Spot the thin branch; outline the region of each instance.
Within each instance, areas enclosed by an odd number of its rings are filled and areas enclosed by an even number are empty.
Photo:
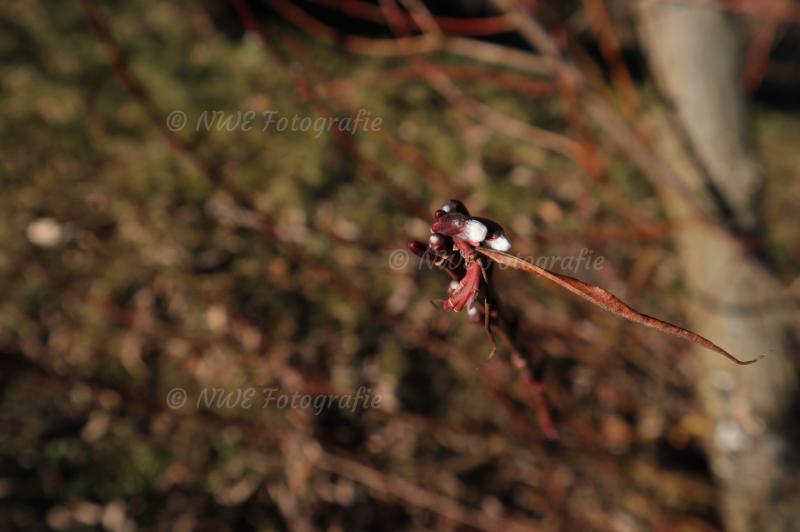
[[[443,32],[449,35],[476,36],[491,35],[512,31],[512,26],[509,20],[503,15],[492,16],[473,18],[457,18],[441,16],[432,17],[436,24]],[[381,9],[373,4],[358,0],[311,0],[316,4],[335,9],[349,16],[377,24],[386,24],[386,19]],[[422,28],[412,15],[401,13],[396,23],[399,23],[404,31],[409,32]]]

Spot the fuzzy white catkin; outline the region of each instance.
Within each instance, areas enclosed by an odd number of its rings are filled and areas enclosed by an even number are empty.
[[[490,248],[499,251],[506,252],[510,250],[511,246],[511,242],[505,234],[501,234],[493,237],[489,239],[486,239],[484,243]]]
[[[471,242],[479,243],[485,240],[488,231],[485,225],[479,221],[472,219],[466,221],[463,231],[458,237]]]

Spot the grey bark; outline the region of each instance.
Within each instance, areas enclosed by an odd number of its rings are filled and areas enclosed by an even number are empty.
[[[672,219],[705,218],[680,232],[676,240],[689,293],[688,314],[693,329],[740,356],[749,357],[769,352],[768,356],[755,365],[739,367],[706,350],[697,348],[701,368],[697,384],[701,398],[715,427],[708,441],[710,461],[720,488],[722,512],[727,530],[800,530],[800,455],[793,426],[797,419],[798,383],[793,335],[797,312],[782,286],[734,234],[757,234],[762,217],[759,208],[763,177],[750,134],[746,106],[740,83],[742,52],[739,27],[729,16],[714,7],[652,0],[641,0],[638,6],[637,28],[659,90],[667,103],[652,110],[649,120],[660,157],[668,163],[690,194],[679,194],[673,183],[656,183]]]

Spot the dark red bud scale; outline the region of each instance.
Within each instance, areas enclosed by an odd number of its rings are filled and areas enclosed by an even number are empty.
[[[476,245],[484,240],[488,231],[485,225],[478,220],[459,213],[443,215],[434,222],[431,227],[432,231],[448,236],[467,241]]]
[[[411,252],[420,257],[425,257],[427,249],[427,247],[424,243],[417,241],[409,241],[407,245],[408,248]]]
[[[431,233],[429,239],[428,246],[430,250],[437,253],[442,252],[446,252],[452,250],[452,239],[441,234],[437,233]]]
[[[467,268],[467,272],[455,288],[451,291],[450,296],[444,303],[443,307],[445,311],[453,310],[457,312],[469,307],[474,301],[478,294],[482,275],[480,266],[476,260]]]
[[[455,213],[462,214],[468,217],[471,216],[465,205],[461,201],[451,199],[442,205],[441,210],[448,214]]]
[[[468,218],[461,214],[456,213],[452,214],[445,214],[436,219],[431,226],[431,231],[434,233],[439,233],[448,236],[455,236],[462,231]]]

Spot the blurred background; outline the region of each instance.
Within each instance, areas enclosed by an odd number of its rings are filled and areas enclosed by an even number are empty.
[[[800,242],[800,4],[782,0],[383,1],[85,1],[59,4],[30,0],[0,3],[0,290],[0,529],[7,530],[612,530],[800,530],[797,351]],[[506,325],[495,357],[483,328],[429,304],[445,296],[449,277],[405,250],[409,239],[427,240],[433,211],[451,197],[504,226],[518,254],[613,292],[641,311],[695,330],[745,360],[767,353],[755,366],[737,366],[717,354],[616,318],[545,281],[509,269],[494,273]],[[314,407],[316,397],[354,397],[362,391],[372,402]],[[594,262],[571,263],[585,249]]]

